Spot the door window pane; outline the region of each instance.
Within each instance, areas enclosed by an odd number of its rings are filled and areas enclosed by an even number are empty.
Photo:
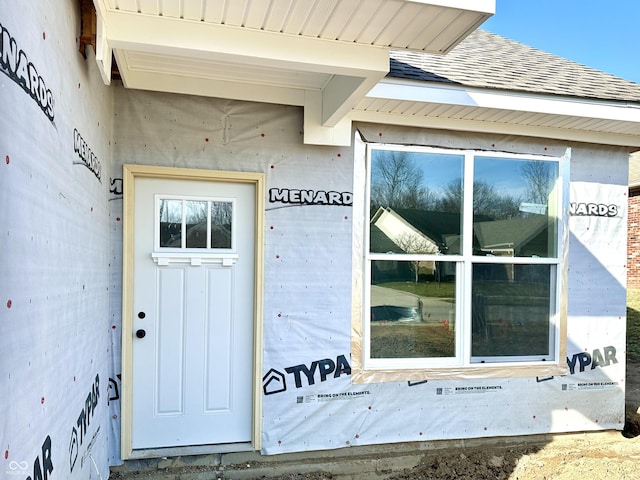
[[[159,234],[161,247],[181,247],[181,240],[183,208],[183,204],[181,200],[177,200],[161,199],[159,207]]]
[[[539,160],[520,160],[505,158],[476,157],[474,166],[473,205],[474,255],[486,255],[516,257],[555,257],[557,253],[557,213],[555,209],[556,201],[554,193],[558,177],[558,163]]]
[[[211,237],[210,248],[231,248],[232,214],[232,202],[214,201],[210,203],[211,231]]]
[[[186,239],[186,248],[207,248],[208,213],[206,201],[185,201]]]
[[[550,354],[550,339],[552,339],[552,326],[549,321],[551,302],[551,276],[555,269],[552,265],[491,264],[474,264],[473,269],[472,292],[472,357],[498,357],[515,356],[547,358]]]
[[[229,200],[160,198],[158,202],[158,223],[156,227],[159,239],[159,247],[163,247],[175,249],[231,249],[233,245],[232,232],[234,202]]]
[[[461,244],[463,156],[420,152],[373,150],[371,154],[370,221],[370,253],[443,254],[460,254]]]
[[[418,358],[455,357],[455,334],[456,328],[455,309],[455,262],[414,262],[377,260],[372,262],[370,330],[371,337],[370,354],[371,358]],[[410,280],[414,275],[414,268],[447,271],[447,281],[414,282]]]

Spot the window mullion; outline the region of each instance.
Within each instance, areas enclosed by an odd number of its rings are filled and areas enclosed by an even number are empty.
[[[471,324],[469,320],[471,313],[470,302],[466,301],[469,295],[470,287],[470,268],[469,263],[464,261],[456,263],[456,289],[457,297],[456,301],[457,311],[457,319],[456,323],[457,329],[457,337],[456,342],[458,360],[462,366],[468,366],[470,362],[471,332]]]
[[[462,253],[467,262],[471,258],[473,247],[473,191],[474,169],[473,162],[474,158],[472,153],[465,153],[463,185],[463,248]]]
[[[472,266],[473,240],[474,236],[473,227],[473,198],[474,158],[473,153],[467,152],[465,156],[463,183],[463,213],[462,217],[463,223],[462,227],[463,235],[462,253],[463,259],[462,265],[461,284],[459,302],[461,305],[462,315],[459,324],[461,328],[462,344],[462,350],[460,354],[462,358],[462,364],[469,367],[471,360],[472,315]]]
[[[211,214],[212,206],[212,202],[207,200],[206,204],[207,212],[207,217],[206,215],[207,221],[206,244],[206,248],[210,248],[211,246],[212,224]]]
[[[181,248],[184,249],[186,248],[187,231],[186,224],[186,200],[182,200],[182,204],[181,227]]]

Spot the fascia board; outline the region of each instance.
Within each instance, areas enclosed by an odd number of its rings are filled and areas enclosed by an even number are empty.
[[[492,15],[495,14],[496,8],[496,0],[405,0],[409,3],[417,3],[427,5],[439,6],[448,8],[464,10],[484,13]]]
[[[409,116],[379,112],[369,112],[361,110],[353,110],[348,117],[354,122],[363,122],[401,126],[481,133],[515,135],[557,140],[582,142],[596,144],[635,147],[640,147],[640,135],[628,135],[582,130],[565,129],[553,127],[541,127],[470,120]]]
[[[579,117],[597,119],[640,123],[640,103],[616,102],[571,98],[474,88],[439,85],[432,82],[407,81],[392,79],[385,79],[379,83],[367,94],[368,98],[476,107],[534,113]]]
[[[104,22],[102,17],[98,15],[97,18],[96,47],[96,58],[95,58],[100,74],[105,85],[110,85],[111,80],[112,60],[113,52],[106,39],[104,34],[105,28]]]
[[[162,17],[151,16],[112,10],[104,14],[108,44],[115,49],[128,49],[244,63],[275,68],[284,68],[303,71],[365,77],[388,72],[389,65],[388,50],[382,47],[304,37],[272,32],[254,30],[238,27]]]
[[[94,7],[95,7],[98,18],[103,17],[104,17],[109,10],[109,7],[106,5],[105,0],[93,0]]]

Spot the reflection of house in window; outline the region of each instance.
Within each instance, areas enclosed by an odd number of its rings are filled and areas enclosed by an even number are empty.
[[[526,217],[492,221],[478,221],[474,223],[474,254],[515,257],[531,257],[535,256],[546,257],[549,253],[549,223],[553,224],[553,219],[543,215],[531,215]]]
[[[370,223],[370,251],[376,253],[387,253],[423,255],[454,254],[459,253],[460,225],[461,214],[457,213],[438,212],[415,209],[395,209],[380,207],[373,216]],[[446,272],[442,270],[455,268],[455,264],[449,263],[440,266],[434,261],[417,261],[414,270],[415,277],[438,278],[443,279],[448,275],[453,275],[454,271]],[[411,272],[401,271],[396,261],[376,261],[377,272],[373,272],[373,277],[380,280],[393,278],[409,280]],[[406,265],[406,261],[399,264]]]
[[[438,212],[415,209],[393,209],[386,207],[380,207],[373,216],[370,223],[370,251],[374,253],[414,254],[432,255],[460,254],[460,222],[461,218],[460,213]],[[474,255],[510,257],[547,257],[555,244],[554,219],[544,215],[528,214],[527,216],[501,220],[493,220],[487,216],[475,215],[474,232]],[[374,281],[428,279],[445,280],[454,274],[455,264],[451,262],[416,261],[413,273],[407,266],[407,262],[398,262],[394,260],[378,260],[372,273]],[[514,271],[507,271],[504,278],[514,280]],[[512,264],[503,267],[512,270]],[[548,230],[551,223],[552,231]]]

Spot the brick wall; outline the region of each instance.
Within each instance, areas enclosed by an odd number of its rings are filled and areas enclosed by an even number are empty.
[[[640,289],[640,188],[629,192],[628,217],[628,248],[628,255],[627,286],[630,288],[636,288]]]

